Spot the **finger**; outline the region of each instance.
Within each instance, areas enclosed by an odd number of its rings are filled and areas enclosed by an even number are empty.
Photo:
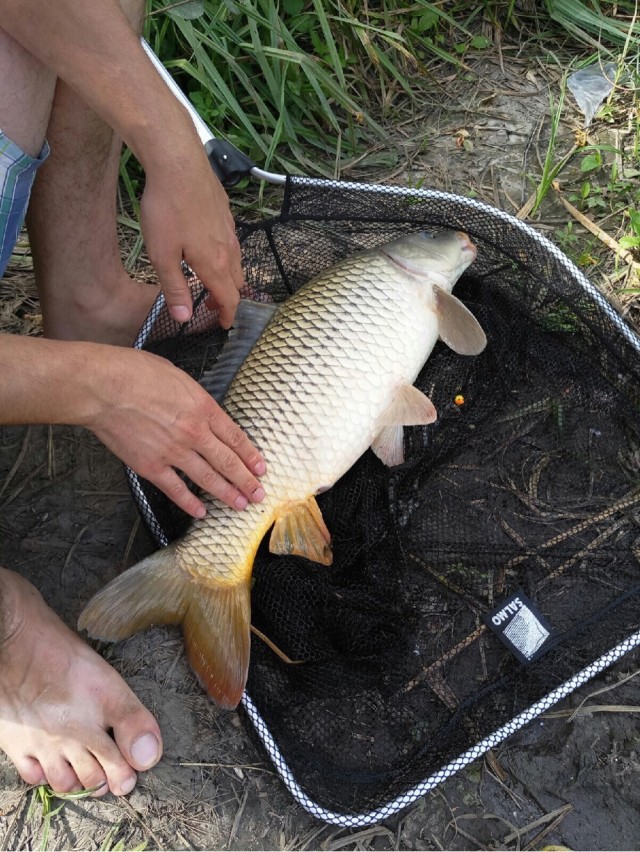
[[[262,455],[256,448],[247,435],[222,408],[217,407],[215,413],[209,420],[209,427],[214,436],[223,444],[232,451],[232,455],[240,459],[245,468],[258,477],[262,476],[266,471],[266,464]],[[243,483],[242,479],[238,480],[237,476],[243,472],[237,468],[228,471],[223,471],[218,462],[211,457],[211,452],[216,452],[218,448],[216,444],[208,446],[202,454],[210,463],[214,462],[214,466],[222,472],[246,494],[252,493],[245,489],[251,485],[251,491],[256,487],[252,482]],[[235,470],[236,477],[233,476]]]
[[[186,322],[192,317],[192,297],[181,266],[181,257],[172,254],[171,258],[161,257],[150,257],[158,276],[159,280],[170,313],[174,320],[181,323]]]
[[[166,467],[156,476],[146,476],[147,479],[158,488],[171,500],[180,508],[188,514],[197,519],[203,519],[206,515],[206,508],[202,502],[189,489],[184,482],[172,468]]]
[[[211,466],[205,459],[194,453],[182,469],[191,478],[193,482],[209,494],[219,499],[232,508],[240,510],[245,509],[249,502],[257,503],[263,501],[265,494],[264,489],[256,479],[250,475],[244,466],[231,451],[218,444],[219,449],[214,453],[216,469]],[[237,477],[238,481],[234,483],[232,478]]]
[[[229,268],[221,279],[219,273],[215,275],[211,273],[203,275],[201,269],[195,266],[194,267],[203,285],[210,292],[207,300],[208,306],[212,306],[218,310],[220,325],[226,329],[231,328],[240,298],[237,286],[231,277]]]

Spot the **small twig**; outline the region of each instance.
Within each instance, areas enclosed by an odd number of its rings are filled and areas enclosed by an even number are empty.
[[[74,553],[78,546],[82,537],[89,527],[86,524],[78,533],[71,547],[68,552],[60,573],[60,582],[63,586],[65,572],[72,558]]]
[[[251,631],[263,642],[284,662],[289,665],[300,665],[306,662],[303,660],[292,660],[282,651],[263,633],[253,625],[251,625]]]
[[[119,802],[121,803],[140,824],[145,832],[152,838],[158,850],[162,850],[165,848],[160,840],[157,836],[131,804],[123,797],[118,797]]]
[[[619,256],[635,270],[640,272],[640,263],[635,258],[632,252],[621,247],[619,243],[599,226],[581,212],[562,196],[558,189],[554,186],[556,196],[567,211],[584,227],[617,255]]]
[[[395,842],[395,835],[388,829],[382,826],[374,826],[361,831],[346,835],[331,842],[325,847],[329,850],[337,850],[352,844],[357,844],[365,840],[377,837],[387,837]]]
[[[233,841],[238,830],[240,823],[247,801],[249,793],[249,788],[248,785],[245,789],[243,797],[235,817],[227,843],[227,848],[230,848]]]
[[[470,634],[453,648],[441,657],[419,673],[410,681],[406,685],[403,689],[403,692],[408,692],[425,679],[428,678],[433,671],[453,659],[458,653],[466,648],[470,645],[486,632],[487,627],[483,624]]]
[[[502,842],[503,846],[519,838],[537,828],[545,825],[551,821],[560,820],[564,818],[573,808],[572,804],[567,804],[558,809],[547,814],[532,822],[526,826],[506,836]]]
[[[18,471],[27,452],[33,427],[29,426],[26,431],[19,454],[14,464],[8,474],[0,490],[0,497],[4,493],[17,471]]]
[[[22,791],[15,806],[15,810],[13,816],[8,825],[1,843],[0,846],[1,849],[8,849],[9,845],[8,841],[15,824],[24,807],[26,800],[27,793],[34,789],[35,785],[29,787]]]
[[[640,669],[639,669],[627,675],[616,683],[607,685],[593,691],[582,700],[574,712],[575,715],[583,706],[587,701],[595,696],[609,692],[640,674]]]
[[[574,710],[563,710],[553,711],[543,714],[542,718],[566,718],[570,721],[579,716],[588,716],[596,713],[603,712],[634,713],[640,713],[640,706],[632,705],[594,705],[587,707],[580,707]]]
[[[122,560],[122,567],[126,568],[135,537],[140,526],[141,520],[140,515],[137,515],[128,538]]]
[[[28,475],[21,483],[6,499],[0,506],[0,509],[4,508],[14,501],[25,488],[29,485],[31,481],[37,478],[43,471],[46,467],[46,463],[44,462]]]
[[[257,765],[230,763],[187,762],[179,762],[178,766],[185,767],[220,768],[240,769],[264,772],[270,774],[274,774],[272,771],[265,767]]]

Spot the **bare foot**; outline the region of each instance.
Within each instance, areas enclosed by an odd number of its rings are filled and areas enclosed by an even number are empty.
[[[133,789],[137,780],[136,771],[149,769],[159,760],[162,750],[161,734],[156,721],[115,671],[76,634],[68,628],[46,604],[35,587],[15,573],[0,568],[0,629],[3,637],[0,646],[0,746],[13,762],[23,779],[29,784],[48,783],[57,793],[102,785],[95,796],[110,791],[117,795],[125,795]]]

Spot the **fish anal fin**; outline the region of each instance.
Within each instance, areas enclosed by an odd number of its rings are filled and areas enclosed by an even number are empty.
[[[176,567],[175,548],[168,546],[157,551],[120,575],[101,590],[90,600],[80,615],[77,629],[85,630],[92,638],[107,641],[119,641],[154,624],[176,624],[181,622],[187,605],[188,582],[183,572]]]
[[[183,621],[183,632],[189,661],[207,693],[223,709],[234,709],[241,700],[247,678],[250,653],[250,579],[234,585],[222,587],[193,584],[188,609]]]
[[[331,565],[333,560],[331,545],[331,537],[314,496],[304,500],[287,503],[280,512],[276,519],[270,536],[269,547],[270,552],[275,554],[301,556],[324,565]]]
[[[434,284],[434,290],[440,337],[452,350],[461,355],[476,355],[483,351],[487,342],[485,333],[475,317],[457,297]]]
[[[399,424],[392,426],[387,426],[382,428],[372,443],[371,448],[378,458],[386,465],[391,467],[400,464],[404,461],[403,426]]]

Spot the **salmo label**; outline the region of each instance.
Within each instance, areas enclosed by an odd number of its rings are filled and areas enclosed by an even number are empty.
[[[552,627],[536,605],[520,590],[504,600],[485,617],[486,624],[524,666],[533,662],[545,653],[551,645]]]

